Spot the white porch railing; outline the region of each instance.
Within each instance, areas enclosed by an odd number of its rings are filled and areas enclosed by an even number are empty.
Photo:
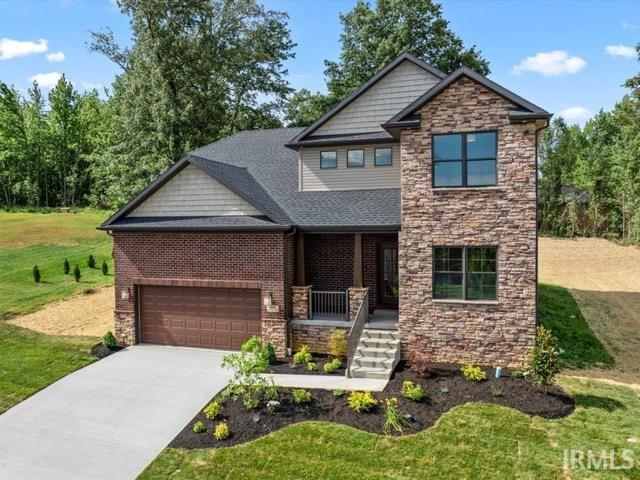
[[[311,290],[310,309],[312,319],[333,320],[341,320],[348,321],[348,299],[346,291],[321,291]]]

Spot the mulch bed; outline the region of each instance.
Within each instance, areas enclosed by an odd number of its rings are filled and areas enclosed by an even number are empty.
[[[95,345],[91,348],[90,354],[95,356],[99,359],[102,359],[123,349],[125,347],[118,346],[111,349],[107,348],[104,344],[100,343]]]
[[[401,411],[414,417],[406,422],[404,434],[415,433],[432,426],[442,415],[454,406],[471,402],[493,403],[519,410],[524,413],[550,419],[565,417],[574,411],[574,400],[558,387],[550,387],[547,396],[537,387],[525,380],[505,377],[498,379],[490,378],[482,382],[469,382],[461,376],[458,365],[433,365],[428,375],[421,377],[407,369],[401,364],[383,392],[374,392],[373,396],[381,401],[389,397],[397,397]],[[347,406],[347,394],[337,399],[330,390],[309,390],[313,396],[312,404],[304,406],[293,405],[289,389],[280,389],[281,410],[276,413],[269,413],[265,407],[266,401],[258,410],[248,411],[243,405],[241,400],[226,399],[219,419],[208,421],[200,411],[171,442],[170,447],[188,449],[225,447],[255,439],[294,423],[309,420],[318,420],[336,422],[374,433],[381,433],[384,420],[384,407],[381,403],[371,413],[358,413]],[[410,380],[421,385],[426,393],[422,402],[416,403],[401,396],[401,388],[403,380]],[[221,419],[227,422],[231,435],[228,440],[218,441],[213,437],[214,427]],[[192,430],[195,421],[203,421],[207,431],[196,435]],[[499,388],[503,396],[493,396],[492,391]]]
[[[338,369],[331,373],[326,373],[323,368],[324,364],[332,360],[332,357],[316,355],[312,357],[312,362],[316,363],[317,367],[317,371],[311,371],[307,370],[306,365],[298,365],[294,364],[292,358],[278,358],[276,362],[268,367],[267,373],[280,374],[294,374],[317,375],[332,375],[343,376],[345,375],[346,365]]]

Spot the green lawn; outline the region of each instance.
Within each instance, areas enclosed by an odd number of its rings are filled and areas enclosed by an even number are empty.
[[[589,327],[573,297],[567,289],[551,285],[539,284],[538,293],[538,313],[540,322],[558,338],[558,344],[564,351],[562,358],[564,365],[569,368],[610,367],[614,365],[614,360],[603,345],[593,333]]]
[[[96,343],[96,338],[61,337],[43,334],[10,325],[0,320],[0,414],[39,390],[62,377],[92,362],[97,359],[89,354],[90,347]]]
[[[597,452],[617,450],[617,465],[622,464],[623,449],[628,451],[640,463],[640,398],[629,389],[596,382],[562,378],[561,385],[575,396],[578,406],[574,414],[562,420],[547,420],[529,416],[508,408],[486,404],[469,404],[455,408],[443,416],[436,426],[419,434],[389,438],[330,423],[308,422],[293,425],[250,443],[229,448],[191,451],[167,449],[142,473],[141,479],[171,478],[176,479],[302,479],[311,478],[360,480],[387,478],[417,479],[438,478],[457,479],[472,478],[476,479],[629,478],[640,478],[640,469],[612,471],[563,470],[564,449],[583,449]],[[638,438],[636,443],[629,442],[629,438]]]
[[[103,276],[99,268],[105,259],[108,263],[110,272],[114,271],[111,257],[112,239],[104,232],[95,229],[108,215],[103,212],[84,212],[72,214],[48,213],[24,213],[0,212],[0,302],[0,319],[31,312],[52,301],[67,297],[78,292],[114,283],[112,275]],[[69,259],[72,269],[75,264],[79,264],[82,274],[81,282],[76,283],[72,275],[63,275],[63,263],[65,258]],[[32,270],[35,265],[39,267],[43,278],[40,284],[33,283]],[[88,254],[93,254],[98,268],[90,270],[87,266]]]

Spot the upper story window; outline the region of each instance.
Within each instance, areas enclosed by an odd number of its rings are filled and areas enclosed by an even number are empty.
[[[356,150],[347,150],[347,167],[364,167],[364,150],[360,149]]]
[[[435,247],[434,252],[434,269],[433,296],[437,299],[483,300],[497,300],[497,247]]]
[[[496,185],[497,181],[496,167],[497,151],[497,132],[476,132],[472,133],[442,134],[433,134],[433,187],[471,187]]]
[[[374,151],[374,166],[388,166],[392,165],[392,148],[376,148]]]
[[[337,168],[337,151],[320,151],[320,168],[324,169],[327,168]]]

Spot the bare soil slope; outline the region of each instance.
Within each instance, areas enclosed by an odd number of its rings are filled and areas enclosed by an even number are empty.
[[[600,370],[594,369],[580,373],[601,378],[610,378],[629,383],[640,383],[640,248],[621,246],[607,240],[591,238],[578,239],[539,238],[539,281],[562,286],[568,288],[578,303],[585,318],[594,332],[609,350],[616,360],[616,367],[612,370]]]

